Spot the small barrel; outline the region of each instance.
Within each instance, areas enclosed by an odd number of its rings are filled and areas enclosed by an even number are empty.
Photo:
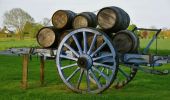
[[[41,47],[46,48],[57,48],[58,46],[58,40],[60,36],[59,37],[60,33],[56,28],[52,27],[44,27],[42,28],[38,31],[38,32],[36,37],[37,41]]]
[[[75,50],[77,51],[78,49],[76,44],[73,38],[72,37],[70,38],[65,42]],[[62,40],[69,34],[71,34],[69,33],[73,31],[73,29],[69,30],[66,30],[62,32],[61,33],[59,40],[59,42],[60,44]],[[79,42],[80,44],[82,40],[82,36],[78,34],[73,35],[76,37]],[[69,49],[65,47],[64,50],[65,50]]]
[[[73,28],[74,28],[77,29],[75,28],[89,27],[94,27],[94,29],[97,25],[97,21],[96,16],[94,13],[90,12],[83,12],[77,15],[76,16],[73,21]]]
[[[71,29],[72,27],[72,22],[74,18],[76,15],[75,13],[69,10],[59,10],[55,12],[52,17],[52,23],[55,28],[60,29]]]
[[[95,44],[92,50],[96,50],[98,48],[102,45],[104,41],[102,36],[97,36],[97,39]],[[94,35],[90,35],[92,34],[88,35],[87,36],[87,40],[88,48],[90,48],[92,42],[94,37]]]
[[[112,36],[114,37],[111,37],[112,40],[115,45],[115,46],[119,53],[136,53],[138,51],[139,45],[139,39],[136,35],[136,34],[130,31],[127,30],[123,30],[118,32],[114,35]]]
[[[117,30],[123,30],[127,29],[130,24],[130,18],[127,12],[122,9],[117,7],[117,9],[121,10],[123,21],[121,25],[123,26],[119,27],[121,28]]]
[[[97,20],[99,25],[102,29],[104,31],[107,33],[109,33],[118,32],[118,31],[127,29],[127,26],[128,28],[130,22],[130,18],[128,14],[122,9],[118,7],[112,6],[111,7],[107,7],[103,8],[98,12],[97,16]]]

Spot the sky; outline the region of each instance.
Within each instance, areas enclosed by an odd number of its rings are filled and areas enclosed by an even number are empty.
[[[130,15],[131,21],[132,24],[136,24],[139,27],[147,28],[151,27],[162,28],[170,28],[170,0],[0,0],[0,27],[4,26],[3,25],[3,14],[7,11],[11,10],[13,8],[21,8],[28,13],[34,18],[36,22],[38,22],[42,21],[42,19],[46,17],[50,19],[55,11],[62,9],[65,10],[71,10],[77,13],[83,12],[86,11],[92,11],[90,12],[96,11],[104,7],[111,6],[115,6],[120,7],[123,9]]]

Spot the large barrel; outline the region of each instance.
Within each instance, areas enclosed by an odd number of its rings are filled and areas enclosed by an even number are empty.
[[[58,40],[60,36],[60,30],[59,32],[56,28],[52,27],[45,27],[41,28],[37,34],[36,39],[37,37],[37,41],[41,47],[46,48],[57,48],[59,43],[58,44],[59,41]]]
[[[121,8],[116,7],[118,8],[117,9],[121,10],[123,20],[121,21],[123,21],[121,25],[121,28],[120,26],[118,30],[121,31],[119,30],[123,30],[127,29],[130,23],[130,18],[127,12],[125,11]]]
[[[115,45],[115,46],[119,53],[136,53],[138,51],[139,45],[139,39],[136,35],[136,34],[130,31],[127,30],[123,30],[118,32],[114,35],[112,36],[114,37],[111,37],[112,40]]]
[[[104,31],[107,33],[109,33],[118,32],[118,31],[127,29],[127,26],[128,28],[130,22],[130,18],[128,14],[122,9],[118,7],[112,6],[111,7],[107,7],[103,8],[98,12],[97,16],[97,20],[99,25],[102,29]]]
[[[95,50],[101,46],[104,42],[103,37],[101,36],[97,36],[97,40],[95,41],[97,41],[94,46],[92,50]],[[94,37],[95,36],[90,34],[88,35],[87,36],[87,40],[88,48],[90,48],[92,42]]]
[[[97,25],[97,21],[96,16],[94,13],[90,12],[83,12],[77,15],[76,16],[73,21],[73,28],[74,28],[77,29],[75,28],[89,27],[94,27],[94,29]]]
[[[52,17],[52,22],[53,26],[54,26],[58,29],[71,29],[72,27],[72,22],[74,18],[76,15],[75,13],[69,10],[59,10],[55,12]]]
[[[76,44],[73,38],[71,36],[66,42],[67,44],[71,46],[74,50],[78,51],[78,49]],[[61,33],[59,40],[59,44],[66,36],[66,35],[70,34],[73,30],[73,29],[69,30],[66,30],[62,32]],[[79,34],[75,34],[74,36],[76,37],[79,42],[80,44],[82,40],[82,36]],[[68,48],[64,47],[64,50],[68,50]]]

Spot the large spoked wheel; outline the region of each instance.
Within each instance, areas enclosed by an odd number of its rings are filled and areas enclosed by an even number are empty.
[[[131,65],[129,64],[119,64],[118,71],[116,78],[116,80],[114,82],[114,87],[117,89],[119,89],[125,86],[132,80],[133,80],[133,79],[135,76],[137,72],[137,68],[135,67],[138,67],[132,64]]]
[[[107,89],[113,82],[116,76],[117,72],[117,58],[114,46],[112,44],[108,36],[101,32],[95,29],[87,28],[80,28],[82,29],[78,29],[71,32],[66,36],[64,38],[61,42],[58,49],[56,58],[56,62],[59,74],[61,78],[68,87],[72,90],[76,92],[83,93],[99,93]],[[97,44],[99,36],[102,42],[101,44],[97,46]],[[104,49],[105,48],[110,48],[104,53],[102,53]],[[89,43],[89,39],[92,41]],[[89,38],[90,37],[88,36],[92,37],[94,38]],[[107,69],[107,71],[105,70],[103,69]],[[94,80],[94,82],[91,81]]]

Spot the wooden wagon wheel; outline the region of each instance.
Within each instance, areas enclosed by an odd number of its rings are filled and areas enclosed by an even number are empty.
[[[79,93],[87,93],[85,92],[92,93],[99,93],[105,90],[112,84],[115,79],[117,72],[117,59],[116,52],[113,45],[108,36],[101,32],[95,29],[87,28],[80,28],[82,29],[78,29],[71,32],[66,36],[64,38],[60,44],[57,52],[56,61],[57,66],[59,74],[64,83],[72,90]],[[100,46],[96,48],[95,44],[98,36],[102,37],[104,41]],[[87,40],[89,34],[93,35],[93,39],[90,46],[89,44],[88,46]],[[69,39],[73,39],[77,47],[76,48],[69,45],[68,44]],[[106,54],[101,55],[102,50],[104,47],[108,47],[109,49]],[[106,71],[102,71],[103,67],[104,68],[108,69],[109,74],[108,75]],[[78,35],[82,37],[81,42],[79,38],[77,38]],[[92,82],[90,78],[94,78],[95,83]],[[68,61],[72,63],[71,64],[69,63],[68,65]],[[101,76],[100,80],[99,76]],[[72,53],[67,53],[70,52]]]
[[[119,64],[117,76],[115,81],[114,82],[114,87],[117,89],[119,89],[123,87],[129,83],[131,81],[132,81],[135,76],[137,72],[137,68],[134,68],[138,66],[127,64]]]

